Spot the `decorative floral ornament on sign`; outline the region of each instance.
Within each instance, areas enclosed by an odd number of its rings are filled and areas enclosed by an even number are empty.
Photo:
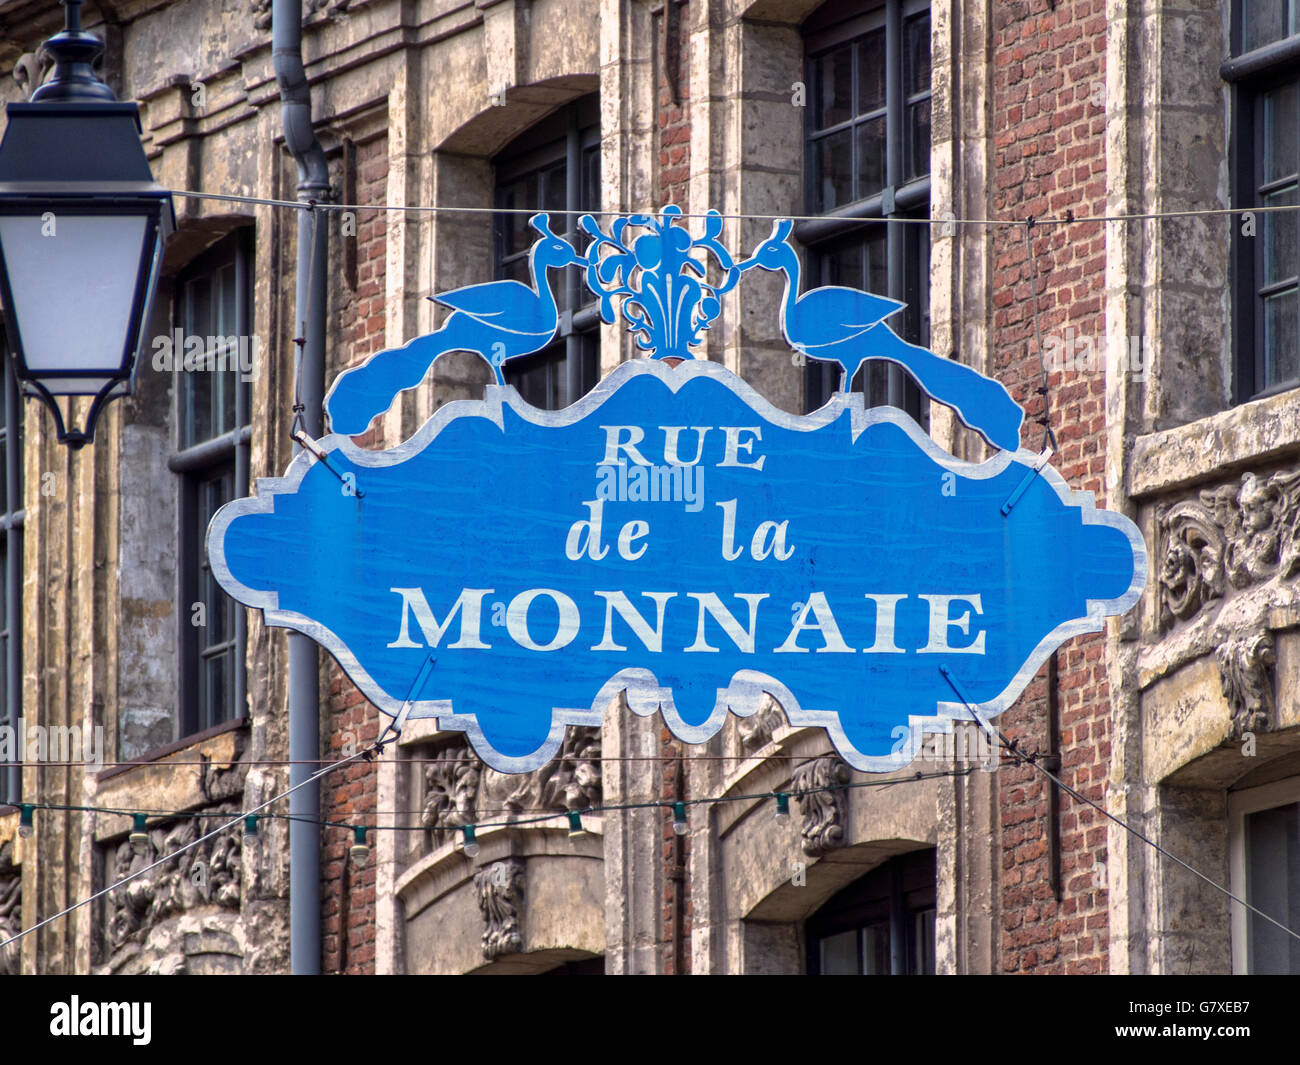
[[[231,596],[326,646],[366,696],[388,715],[435,718],[440,729],[463,731],[479,756],[499,772],[530,772],[554,757],[569,725],[599,726],[620,695],[637,715],[657,714],[684,741],[705,742],[733,715],[751,716],[770,694],[793,724],[823,727],[843,759],[862,771],[905,767],[928,734],[1008,708],[1056,646],[1131,608],[1146,581],[1146,556],[1138,531],[1125,517],[1095,509],[1089,495],[1072,492],[1041,456],[1018,448],[1021,411],[998,382],[898,338],[886,322],[902,305],[858,290],[830,286],[799,294],[799,269],[785,221],[742,262],[719,244],[720,217],[706,216],[703,237],[693,239],[676,207],[660,214],[619,217],[604,231],[587,215],[579,224],[592,239],[581,255],[535,215],[530,285],[502,280],[438,295],[452,310],[442,328],[340,375],[326,400],[335,433],[319,443],[325,462],[300,453],[283,478],[259,481],[256,496],[222,507],[208,531],[213,572]],[[778,410],[730,371],[690,351],[721,312],[721,298],[755,267],[785,275],[781,324],[791,347],[843,368],[842,389],[819,411],[801,417]],[[648,358],[622,363],[581,400],[558,412],[535,409],[502,379],[506,362],[546,347],[559,322],[548,271],[580,266],[607,323],[620,313]],[[482,401],[449,402],[407,441],[381,452],[360,448],[345,434],[360,434],[444,352],[477,351],[497,374]],[[966,463],[941,450],[905,413],[842,390],[859,366],[872,358],[894,362],[1001,450],[982,464]]]

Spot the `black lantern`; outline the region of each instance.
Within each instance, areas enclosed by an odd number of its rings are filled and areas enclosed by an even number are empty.
[[[154,293],[165,239],[175,226],[171,195],[154,181],[141,141],[137,104],[117,101],[111,89],[94,73],[91,65],[104,48],[99,39],[80,29],[80,0],[65,0],[65,29],[44,44],[55,65],[50,80],[34,93],[29,104],[10,103],[0,153],[0,288],[11,355],[24,392],[39,398],[53,411],[59,440],[76,449],[91,441],[99,412],[108,400],[130,392],[139,345]],[[56,396],[93,396],[84,431],[66,424]]]

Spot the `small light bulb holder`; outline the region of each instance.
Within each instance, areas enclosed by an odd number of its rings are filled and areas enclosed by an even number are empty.
[[[247,844],[254,844],[258,843],[260,838],[258,825],[259,817],[255,814],[249,814],[244,817],[243,841]]]
[[[781,823],[789,822],[790,814],[789,794],[781,792],[776,794],[776,805],[775,820]]]
[[[354,841],[350,849],[350,856],[355,864],[362,865],[367,861],[370,850],[366,838],[367,829],[363,826],[354,826]]]
[[[138,813],[133,815],[133,827],[129,837],[129,841],[135,853],[139,855],[147,854],[150,844],[150,840],[147,829],[147,818],[145,814]]]
[[[570,810],[567,815],[569,826],[568,838],[573,839],[584,837],[588,834],[583,826],[579,810]]]
[[[19,808],[20,815],[18,833],[23,838],[29,838],[33,836],[35,831],[34,822],[34,810],[32,806],[27,804],[22,804]]]
[[[476,857],[480,852],[480,847],[476,839],[475,826],[467,824],[462,827],[463,839],[463,851],[466,856],[472,858]]]
[[[673,804],[673,832],[678,835],[686,835],[689,830],[686,813],[685,803],[681,802],[677,802]]]

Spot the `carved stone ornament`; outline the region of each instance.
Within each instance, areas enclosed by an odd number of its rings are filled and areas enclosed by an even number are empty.
[[[843,845],[844,790],[839,785],[846,785],[851,779],[851,771],[847,764],[836,756],[830,755],[807,762],[797,768],[792,775],[791,788],[802,816],[801,833],[803,850],[808,856],[817,857]],[[815,790],[828,788],[835,790]]]
[[[35,52],[25,53],[19,57],[13,70],[13,76],[24,96],[29,99],[34,92],[44,83],[53,66],[53,62],[43,46]]]
[[[240,909],[242,866],[242,838],[239,828],[233,828],[168,860],[159,867],[132,880],[108,895],[105,916],[105,936],[110,953],[129,943],[145,941],[156,926],[166,918],[208,905],[235,910]],[[117,845],[108,858],[105,876],[110,884],[191,842],[207,831],[201,824],[209,819],[186,818],[149,829],[150,847],[145,855],[136,854],[129,840]],[[214,808],[211,812],[236,816],[238,809],[232,804]]]
[[[474,884],[485,926],[482,938],[483,956],[490,961],[502,955],[521,952],[523,944],[520,923],[520,911],[524,888],[524,864],[520,859],[510,858],[493,864],[475,874]]]
[[[353,0],[306,0],[303,12],[304,21],[309,21],[324,12],[326,18],[335,18],[347,14]],[[255,28],[262,30],[270,30],[272,20],[272,0],[249,0],[249,6]]]
[[[737,725],[742,755],[750,756],[771,742],[775,733],[786,721],[785,717],[778,703],[768,695],[763,701],[758,712],[747,718],[740,718]]]
[[[8,940],[21,931],[21,890],[22,886],[21,869],[13,863],[13,843],[0,844],[0,941]],[[19,974],[19,953],[16,945],[0,949],[0,976]]]
[[[1199,492],[1199,502],[1185,501],[1157,512],[1157,528],[1161,546],[1160,582],[1160,621],[1163,629],[1193,617],[1207,604],[1223,597],[1227,583],[1238,589],[1275,578],[1286,579],[1300,573],[1300,471],[1283,471],[1264,477],[1247,472],[1239,483]]]
[[[503,774],[489,768],[476,758],[466,744],[441,749],[426,766],[422,823],[440,842],[451,829],[485,820],[516,815],[524,812],[584,810],[598,806],[603,798],[599,731],[589,726],[569,729],[557,758],[540,769],[527,774]]]
[[[1251,636],[1230,640],[1218,647],[1216,655],[1220,671],[1222,691],[1229,704],[1232,715],[1231,739],[1240,739],[1245,733],[1262,731],[1268,728],[1273,708],[1273,668],[1276,662],[1272,634],[1266,630]]]

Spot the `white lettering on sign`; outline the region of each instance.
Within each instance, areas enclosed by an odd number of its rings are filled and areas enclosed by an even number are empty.
[[[418,588],[390,588],[390,591],[402,597],[402,610],[399,635],[395,641],[386,645],[391,648],[416,648],[422,646],[410,639],[409,620],[413,614],[428,647],[437,647],[458,611],[461,615],[460,639],[449,648],[486,648],[490,646],[480,640],[482,598],[494,589],[463,589],[442,623],[438,623],[422,591]]]
[[[656,622],[653,629],[637,611],[623,591],[595,591],[594,594],[606,600],[604,631],[601,642],[591,648],[598,651],[625,651],[629,648],[613,642],[612,633],[613,616],[616,611],[647,651],[658,654],[662,650],[664,615],[667,601],[675,597],[677,593],[667,592],[642,592],[643,596],[652,600],[657,608]]]
[[[957,647],[948,644],[949,628],[959,628],[964,635],[970,636],[971,611],[967,610],[955,619],[950,613],[951,603],[956,602],[969,604],[977,615],[982,613],[981,597],[978,593],[971,595],[930,595],[922,594],[918,597],[930,603],[928,642],[917,653],[960,653],[985,654],[985,632],[980,630],[972,643]]]
[[[748,608],[743,621],[717,593],[652,591],[632,593],[617,589],[592,591],[604,613],[602,637],[590,650],[620,652],[630,649],[614,637],[614,620],[616,615],[648,653],[663,653],[664,623],[672,600],[695,599],[695,638],[682,652],[719,653],[720,648],[709,641],[711,621],[741,654],[755,654],[759,639],[759,608],[769,593],[731,593],[731,598]],[[483,598],[494,589],[462,589],[440,622],[420,588],[391,588],[401,599],[399,634],[388,648],[438,647],[460,613],[459,639],[447,649],[482,649],[490,646],[481,639]],[[563,649],[575,640],[582,625],[582,611],[572,597],[554,588],[531,588],[517,593],[505,609],[505,627],[512,641],[528,651],[547,652]],[[986,654],[986,633],[972,624],[972,617],[983,613],[981,594],[920,593],[914,598],[925,602],[927,642],[913,651],[919,654]],[[811,591],[790,617],[787,607],[778,609],[785,638],[771,653],[857,653],[846,638],[825,592]],[[875,605],[874,618],[867,634],[850,632],[850,636],[870,635],[870,641],[860,648],[865,654],[904,654],[909,650],[898,644],[898,610],[911,600],[914,614],[922,608],[905,593],[869,592],[862,594]],[[529,611],[539,597],[553,602],[557,618],[555,633],[543,642]],[[630,522],[620,538],[620,554],[637,559],[642,551],[630,551],[634,541],[649,532],[645,522]],[[815,632],[821,640],[802,645],[801,636]],[[413,640],[411,618],[425,643]],[[951,643],[954,628],[966,639],[958,644]],[[644,611],[633,601],[637,597],[647,600]],[[687,607],[684,601],[671,609],[680,611]],[[654,620],[648,619],[652,604]]]
[[[520,646],[528,650],[548,652],[561,649],[571,643],[576,636],[580,625],[580,616],[577,606],[568,595],[553,589],[531,589],[516,595],[507,608],[507,630],[512,639]],[[556,633],[547,644],[539,644],[533,638],[528,627],[528,611],[532,603],[540,596],[550,597],[558,608],[559,616]]]
[[[755,454],[755,447],[763,439],[760,426],[657,426],[658,431],[663,434],[663,445],[660,454],[666,466],[693,466],[702,462],[707,440],[717,440],[716,433],[722,433],[722,459],[716,463],[719,468],[738,468],[762,471],[767,456]],[[646,429],[638,425],[602,425],[605,436],[605,451],[599,465],[627,465],[648,466],[656,464],[645,456]],[[681,458],[681,435],[685,430],[695,434],[695,455],[690,461]]]

